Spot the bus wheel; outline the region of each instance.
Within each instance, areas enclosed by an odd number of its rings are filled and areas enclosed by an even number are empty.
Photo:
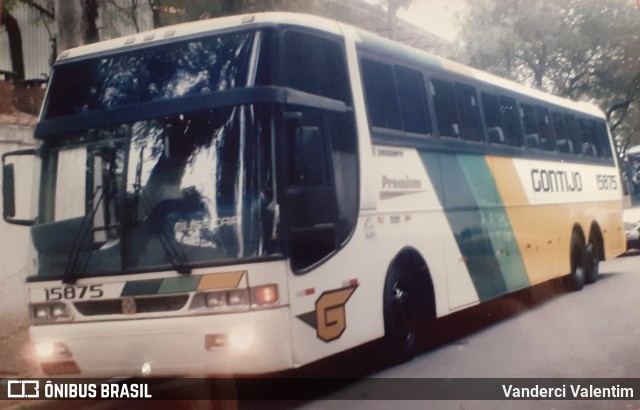
[[[384,299],[385,342],[387,349],[386,353],[393,362],[403,362],[409,360],[417,354],[420,348],[421,330],[422,325],[425,321],[421,303],[419,297],[424,295],[420,295],[421,287],[416,275],[400,272],[395,266],[389,273],[385,286]]]
[[[585,283],[590,284],[594,283],[598,280],[599,272],[599,262],[600,262],[597,250],[596,244],[590,241],[586,248],[586,252],[585,279]]]
[[[586,279],[587,253],[585,244],[581,236],[575,232],[572,235],[570,253],[571,273],[566,279],[566,284],[569,290],[574,291],[580,291],[584,286]]]

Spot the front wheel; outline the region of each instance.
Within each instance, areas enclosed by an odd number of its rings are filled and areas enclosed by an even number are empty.
[[[395,362],[407,361],[416,355],[419,351],[426,322],[426,316],[425,302],[427,295],[423,292],[424,288],[415,274],[401,272],[396,267],[389,272],[384,292],[384,313],[386,354]]]
[[[567,288],[572,291],[578,291],[582,289],[586,281],[587,259],[586,245],[580,235],[574,232],[572,235],[570,250],[570,255],[571,273],[566,279]]]

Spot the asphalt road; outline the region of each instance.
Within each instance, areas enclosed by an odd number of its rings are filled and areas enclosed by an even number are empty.
[[[563,289],[561,281],[546,283],[449,316],[437,321],[432,347],[408,363],[392,366],[376,364],[371,359],[371,353],[376,351],[375,345],[305,370],[319,376],[351,376],[385,378],[569,378],[573,377],[596,378],[640,378],[640,252],[632,251],[621,257],[602,264],[600,281],[577,292],[568,292]],[[366,393],[358,392],[358,382],[347,384],[318,400],[294,404],[309,409],[362,408],[369,410],[380,408],[485,409],[640,409],[640,401],[489,401],[377,402],[367,401]],[[349,393],[350,388],[361,401],[334,401],[331,397]]]

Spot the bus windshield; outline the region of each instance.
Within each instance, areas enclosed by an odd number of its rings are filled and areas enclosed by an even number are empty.
[[[47,150],[43,159],[48,170],[43,173],[42,223],[34,227],[34,241],[40,256],[40,276],[74,275],[95,275],[166,268],[181,268],[237,259],[268,256],[280,251],[275,239],[275,215],[273,171],[270,128],[271,108],[254,105],[242,105],[184,114],[82,132],[72,136]]]
[[[256,85],[267,85],[272,82],[270,64],[270,30],[235,32],[137,50],[55,65],[47,103],[45,107],[44,118],[49,119],[132,106],[147,103]]]

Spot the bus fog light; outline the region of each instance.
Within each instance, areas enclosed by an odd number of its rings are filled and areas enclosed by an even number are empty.
[[[205,295],[205,303],[207,307],[215,307],[224,306],[225,304],[225,294],[222,292],[211,292],[206,294]]]
[[[150,376],[152,372],[152,363],[149,361],[145,361],[142,366],[141,369],[141,375],[144,376]]]
[[[229,306],[249,305],[249,297],[247,289],[237,289],[233,290],[227,291],[227,302]]]
[[[264,305],[273,304],[278,302],[278,288],[276,284],[271,284],[269,285],[259,286],[252,289],[253,295],[253,303],[259,305]]]
[[[36,354],[39,358],[44,359],[50,358],[54,356],[55,348],[53,343],[37,343],[36,345],[35,343],[35,348]]]
[[[35,347],[36,355],[41,359],[46,359],[67,357],[71,357],[71,354],[68,348],[65,344],[61,343],[43,342],[45,343],[36,343],[34,347]]]
[[[255,334],[252,330],[248,329],[236,329],[229,334],[229,344],[232,348],[241,349],[249,349],[253,344],[255,338]]]
[[[229,346],[229,336],[226,334],[206,334],[205,337],[205,347],[208,351],[213,348],[225,347]]]

